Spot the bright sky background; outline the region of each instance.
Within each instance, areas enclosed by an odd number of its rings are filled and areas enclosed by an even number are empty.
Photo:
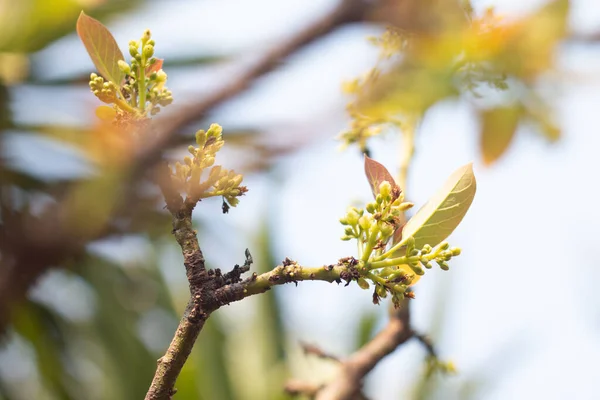
[[[600,168],[600,112],[600,46],[568,45],[561,48],[560,67],[568,72],[556,97],[557,117],[565,131],[561,142],[550,146],[537,133],[522,128],[508,153],[492,168],[484,168],[478,157],[475,116],[464,103],[442,103],[428,114],[421,128],[406,195],[420,207],[454,169],[474,159],[479,188],[472,208],[449,242],[463,249],[463,254],[451,263],[451,272],[429,271],[416,288],[417,299],[411,304],[416,328],[432,333],[442,358],[454,360],[460,375],[442,380],[439,399],[460,399],[460,385],[472,379],[484,379],[488,385],[476,399],[597,399],[600,392],[600,306],[597,284],[600,275],[594,251],[599,244],[600,214],[596,181]],[[305,265],[321,265],[355,253],[355,244],[338,240],[344,230],[337,221],[351,201],[367,201],[370,195],[363,173],[361,158],[355,148],[340,152],[334,138],[347,124],[340,84],[370,67],[377,53],[364,40],[377,29],[348,27],[297,54],[281,69],[258,82],[252,91],[221,108],[212,118],[227,127],[229,121],[237,126],[261,126],[274,142],[307,136],[312,143],[293,156],[280,160],[272,183],[250,176],[247,183],[251,191],[226,218],[215,212],[219,205],[208,202],[199,208],[199,219],[222,223],[222,232],[201,238],[207,259],[221,266],[240,263],[245,246],[252,248],[251,238],[243,238],[218,259],[223,237],[233,231],[252,232],[252,227],[265,222],[275,227],[278,259],[289,257]],[[150,27],[157,42],[157,53],[168,58],[197,47],[206,53],[243,54],[249,60],[334,5],[333,1],[224,0],[197,2],[149,2],[133,21],[126,16],[108,25],[121,44]],[[341,356],[350,352],[357,314],[373,310],[370,291],[362,291],[355,285],[345,288],[318,283],[305,283],[276,290],[284,305],[286,326],[293,338],[314,343]],[[418,344],[411,342],[382,363],[368,381],[374,399],[400,398],[417,374],[424,352]],[[46,65],[46,78],[86,71],[92,66],[75,36],[61,40],[38,55],[56,60]],[[218,82],[238,67],[227,66],[196,71],[189,69],[168,75],[176,101],[218,87]],[[64,92],[64,101],[52,100],[53,109],[38,116],[42,122],[52,115],[63,122],[84,123],[95,101],[85,89]],[[600,3],[593,0],[572,2],[571,27],[579,33],[600,29]],[[14,140],[15,153],[23,149],[22,165],[58,176],[74,171],[70,158],[54,165],[42,165],[24,140]],[[372,141],[373,156],[394,171],[398,165],[395,135]],[[251,321],[252,300],[222,310],[233,335]],[[530,11],[544,1],[474,1],[478,10],[493,4],[506,15]],[[177,257],[165,256],[164,270],[171,283],[185,285],[182,268],[176,269]],[[14,95],[30,105],[31,93],[47,110],[48,98],[40,88],[25,88]],[[307,374],[306,366],[318,371],[318,364],[300,360],[297,375]],[[132,258],[131,243],[141,254],[148,249],[138,242],[122,243]],[[28,110],[16,103],[16,118]],[[385,307],[378,307],[384,324]],[[58,56],[67,53],[68,62]]]

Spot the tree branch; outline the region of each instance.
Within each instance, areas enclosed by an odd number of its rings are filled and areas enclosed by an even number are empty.
[[[353,354],[341,364],[341,368],[337,378],[317,393],[316,400],[335,400],[364,398],[361,392],[364,378],[383,358],[391,353],[399,346],[404,343],[413,336],[413,332],[410,326],[410,321],[408,304],[408,300],[404,300],[402,307],[394,311],[386,327],[364,346]]]

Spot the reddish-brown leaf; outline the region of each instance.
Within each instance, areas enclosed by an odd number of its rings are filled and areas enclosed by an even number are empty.
[[[517,107],[499,107],[492,109],[483,111],[480,115],[481,119],[480,147],[484,163],[489,165],[496,161],[508,148],[515,134],[521,114],[521,110]]]
[[[119,86],[124,78],[124,73],[119,69],[118,60],[124,60],[123,55],[118,46],[114,38],[107,28],[101,23],[95,19],[88,16],[82,11],[77,22],[77,32],[100,75]]]
[[[146,76],[148,76],[152,74],[153,72],[157,72],[161,69],[162,69],[164,59],[156,59],[156,62],[146,68]]]
[[[372,190],[373,195],[376,196],[379,192],[379,185],[384,181],[388,181],[391,185],[394,192],[400,192],[400,188],[398,186],[395,182],[392,176],[384,166],[365,155],[364,163],[365,171],[367,178]]]

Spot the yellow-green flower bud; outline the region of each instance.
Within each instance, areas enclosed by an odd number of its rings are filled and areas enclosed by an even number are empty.
[[[231,181],[232,186],[236,187],[239,186],[243,179],[243,176],[240,174],[239,174],[235,176]]]
[[[377,295],[382,298],[386,298],[387,296],[387,291],[385,287],[381,285],[377,285],[375,290]]]
[[[138,49],[138,48],[133,46],[129,46],[129,54],[133,57],[137,59],[138,54],[139,56]]]
[[[369,283],[363,278],[359,278],[357,281],[358,285],[361,289],[368,290],[369,288]]]
[[[442,242],[439,246],[439,248],[443,250],[447,250],[449,247],[449,243],[447,242]]]
[[[353,228],[349,227],[344,230],[345,235],[349,236],[353,236],[354,234]]]
[[[376,211],[376,204],[371,202],[367,204],[366,207],[367,212],[374,214]]]
[[[383,181],[379,186],[379,194],[386,200],[391,199],[391,188],[392,190],[391,184],[387,181]]]
[[[383,223],[380,228],[381,234],[384,238],[388,238],[389,237],[394,233],[395,227],[392,225],[387,223]]]
[[[341,239],[343,241],[348,241],[352,239],[353,239],[353,237],[347,236],[342,236]]]
[[[348,210],[346,217],[348,224],[354,226],[358,224],[358,221],[360,217],[359,213],[358,213],[356,208],[352,207],[351,206]]]
[[[451,252],[453,256],[459,256],[461,253],[461,249],[457,247],[454,247],[450,249]]]
[[[221,136],[223,128],[218,124],[214,123],[212,124],[211,124],[208,130],[207,135],[209,137],[217,137]]]
[[[341,224],[347,226],[345,225],[350,225],[349,220],[348,222],[348,217],[346,216],[347,217],[343,217],[339,219],[339,221]]]
[[[424,275],[424,271],[419,265],[415,265],[409,264],[409,267],[418,275]]]
[[[449,266],[447,262],[445,261],[436,261],[438,265],[439,265],[441,269],[445,271],[449,270]]]
[[[146,43],[150,40],[151,36],[151,31],[148,29],[146,29],[143,33],[142,37],[141,38],[142,43]]]
[[[366,215],[360,217],[358,221],[359,226],[365,231],[367,231],[369,228],[371,224],[370,218]]]
[[[120,70],[124,73],[128,75],[130,74],[131,70],[130,66],[126,62],[122,60],[118,60],[118,65]]]
[[[198,131],[197,131],[195,136],[196,142],[200,147],[203,147],[206,142],[206,133],[204,130],[200,130]]]
[[[428,254],[432,251],[432,247],[428,244],[426,244],[422,247],[421,252],[424,255]]]
[[[144,57],[149,58],[151,58],[154,54],[154,47],[148,44],[146,45],[145,45],[143,49],[143,53]]]
[[[163,83],[167,81],[167,75],[162,69],[156,72],[156,79],[157,83]]]
[[[403,202],[405,203],[401,203],[398,207],[399,210],[404,211],[405,211],[413,207],[414,205],[413,203],[409,202]]]

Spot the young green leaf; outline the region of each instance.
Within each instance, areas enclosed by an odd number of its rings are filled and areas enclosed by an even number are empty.
[[[516,107],[501,107],[483,111],[480,114],[481,122],[480,143],[480,147],[484,163],[488,165],[499,159],[509,146],[515,134],[521,114],[521,110]]]
[[[365,172],[368,181],[371,187],[373,195],[376,196],[379,192],[379,185],[384,181],[388,181],[392,187],[393,191],[399,191],[399,187],[395,182],[392,176],[384,166],[370,158],[365,154],[364,163]]]
[[[444,185],[405,225],[402,232],[403,238],[414,237],[417,250],[426,244],[436,246],[448,237],[455,229],[462,220],[473,200],[476,190],[476,181],[471,163],[456,170],[448,179]]]
[[[118,46],[114,38],[107,28],[101,23],[95,19],[88,16],[82,11],[77,22],[77,32],[100,75],[102,75],[105,79],[114,83],[120,88],[124,75],[118,65],[118,60],[124,60],[123,55]]]

